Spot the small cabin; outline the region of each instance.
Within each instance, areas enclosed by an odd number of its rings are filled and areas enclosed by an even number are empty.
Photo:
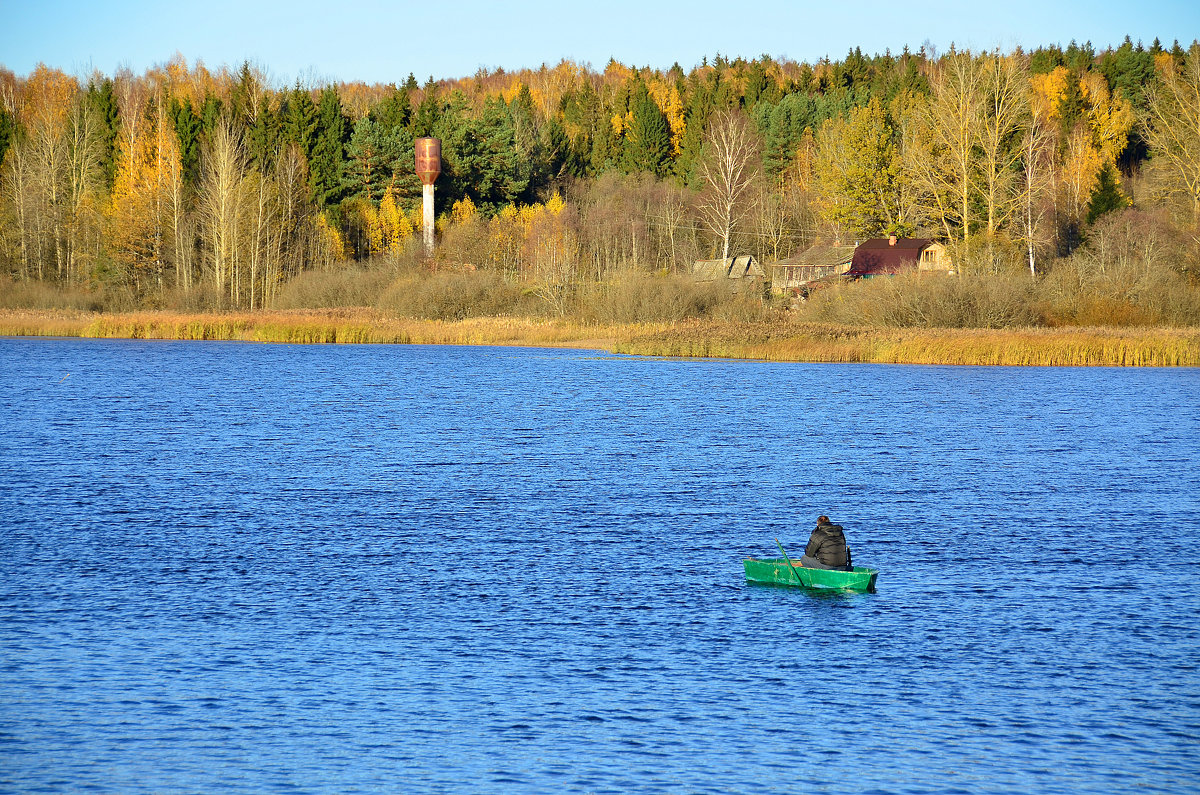
[[[848,272],[852,263],[855,247],[848,245],[815,245],[797,256],[774,263],[771,267],[773,289],[778,291],[799,290],[812,283],[830,277],[839,276]]]
[[[893,237],[872,239],[863,242],[855,248],[852,263],[847,275],[852,278],[867,278],[880,275],[894,275],[911,271],[953,273],[953,268],[946,248],[941,244],[929,239]]]
[[[730,280],[734,282],[757,281],[761,280],[765,277],[765,273],[755,258],[751,255],[743,255],[724,259],[695,261],[691,272],[696,282],[708,282]]]

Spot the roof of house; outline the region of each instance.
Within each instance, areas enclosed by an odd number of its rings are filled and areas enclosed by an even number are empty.
[[[723,279],[739,279],[753,277],[761,277],[765,275],[758,263],[752,255],[742,255],[725,259],[696,261],[693,266],[693,275],[697,280],[704,281]]]
[[[893,274],[914,268],[918,265],[921,252],[933,243],[931,239],[897,238],[893,244],[886,238],[877,238],[862,242],[854,251],[852,265],[847,276],[860,276],[882,274]]]
[[[841,265],[852,261],[855,247],[848,245],[814,245],[802,253],[788,259],[779,261],[776,266],[802,266],[829,267]]]

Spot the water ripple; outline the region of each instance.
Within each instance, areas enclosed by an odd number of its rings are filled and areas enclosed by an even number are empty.
[[[1196,791],[1200,690],[1193,668],[1200,637],[1194,549],[1200,518],[1198,371],[903,367],[664,361],[569,351],[368,346],[335,347],[2,339],[0,351],[0,790],[162,792],[874,792],[878,793]],[[818,594],[744,584],[741,557],[773,554],[775,537],[799,551],[818,512],[846,523],[856,560],[882,569],[878,594]]]

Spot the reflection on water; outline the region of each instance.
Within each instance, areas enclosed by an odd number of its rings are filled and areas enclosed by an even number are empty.
[[[1200,521],[1198,371],[838,366],[633,359],[576,351],[368,346],[306,347],[221,344],[4,339],[0,353],[0,789],[159,791],[654,792],[815,791],[948,792],[1196,790],[1200,691],[1192,669],[1198,644],[1195,533]],[[801,548],[818,513],[845,524],[856,562],[881,569],[877,594],[822,593],[744,583],[742,558]]]

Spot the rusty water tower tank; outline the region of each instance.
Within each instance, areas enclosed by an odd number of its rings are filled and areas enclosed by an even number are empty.
[[[440,139],[429,137],[416,138],[415,145],[416,173],[424,185],[433,185],[440,173],[441,167],[441,152]]]

